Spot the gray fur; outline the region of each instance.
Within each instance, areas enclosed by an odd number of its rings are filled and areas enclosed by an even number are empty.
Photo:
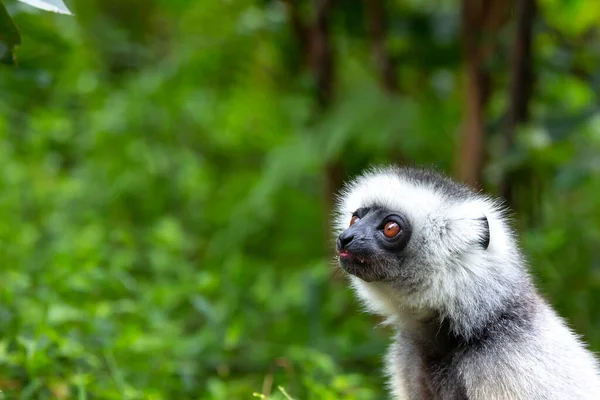
[[[346,265],[352,285],[369,310],[385,316],[398,332],[386,359],[391,392],[396,400],[469,399],[473,400],[516,399],[531,400],[600,399],[600,371],[595,358],[535,289],[516,241],[502,208],[497,201],[468,189],[433,171],[403,168],[371,169],[346,186],[339,199],[336,223],[336,236],[345,231],[354,211],[365,208],[385,215],[388,209],[406,216],[412,231],[406,245],[392,254],[382,250],[363,258],[365,269],[357,272]]]

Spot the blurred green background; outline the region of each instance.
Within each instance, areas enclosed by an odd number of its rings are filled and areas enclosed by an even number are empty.
[[[388,342],[389,329],[376,326],[380,320],[363,312],[334,263],[328,224],[333,197],[343,181],[370,164],[392,163],[434,166],[506,200],[515,211],[514,222],[540,289],[596,351],[600,348],[600,3],[596,0],[483,0],[200,0],[85,0],[66,2],[76,16],[50,14],[12,1],[4,1],[23,37],[13,66],[0,66],[0,388],[8,399],[252,399],[254,391],[282,400],[281,385],[295,399],[384,399],[381,356]]]

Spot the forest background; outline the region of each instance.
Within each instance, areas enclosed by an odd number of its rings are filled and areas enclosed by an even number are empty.
[[[255,391],[282,400],[281,386],[295,399],[383,399],[382,357],[390,331],[363,312],[334,264],[329,225],[332,202],[343,181],[371,164],[392,163],[434,166],[475,187],[503,197],[515,211],[514,222],[541,291],[597,352],[600,346],[600,0],[287,0],[83,0],[66,2],[74,16],[49,13],[12,1],[3,1],[21,35],[21,44],[13,53],[4,51],[0,87],[0,386],[7,399],[250,399]]]

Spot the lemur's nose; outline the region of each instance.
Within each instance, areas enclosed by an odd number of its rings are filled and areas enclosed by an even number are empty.
[[[351,243],[354,238],[354,234],[353,233],[346,230],[338,237],[337,244],[338,250],[343,250]]]

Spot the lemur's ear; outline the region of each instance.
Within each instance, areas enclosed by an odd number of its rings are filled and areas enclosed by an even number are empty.
[[[488,247],[490,242],[490,231],[489,224],[488,220],[486,216],[483,216],[477,220],[481,222],[482,234],[479,244],[480,244],[485,251]]]

